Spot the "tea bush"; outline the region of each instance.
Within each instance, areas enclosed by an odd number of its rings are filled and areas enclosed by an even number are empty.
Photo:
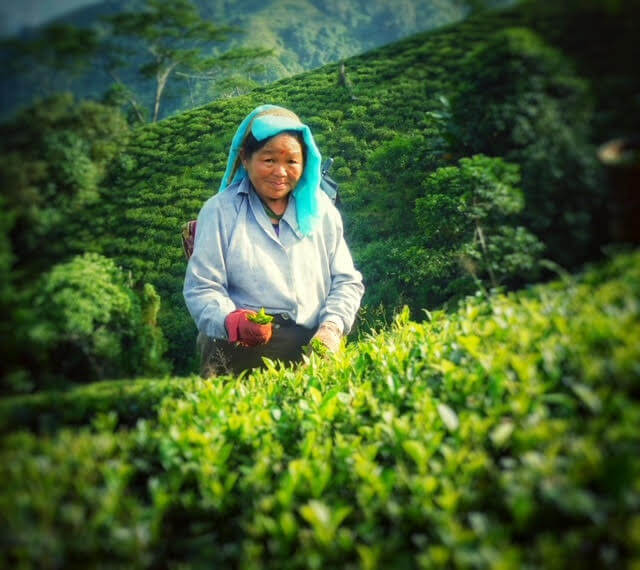
[[[434,311],[423,325],[410,321],[407,311],[397,316],[391,330],[375,334],[325,361],[312,356],[303,366],[285,368],[274,363],[265,370],[239,376],[191,380],[181,395],[167,395],[151,418],[122,422],[115,410],[93,418],[90,425],[44,438],[20,430],[3,438],[0,461],[0,522],[3,566],[12,567],[111,567],[378,568],[553,569],[570,568],[636,568],[640,561],[640,343],[640,252],[618,256],[580,278],[565,275],[561,281],[512,293],[468,298],[454,315]]]
[[[178,397],[193,390],[193,381],[187,378],[166,378],[162,379],[140,378],[135,380],[107,380],[86,385],[81,385],[67,391],[48,391],[35,394],[15,396],[0,400],[0,433],[5,434],[19,430],[26,430],[39,434],[52,434],[66,426],[81,426],[89,424],[100,414],[114,414],[120,425],[134,426],[138,419],[155,417],[157,407],[165,396]]]

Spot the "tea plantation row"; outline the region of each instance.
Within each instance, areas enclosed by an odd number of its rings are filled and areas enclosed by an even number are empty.
[[[71,423],[86,422],[83,427],[65,427],[43,437],[6,422],[0,461],[0,522],[1,566],[16,568],[227,568],[472,568],[476,569],[640,568],[640,253],[620,255],[577,279],[566,275],[561,281],[511,294],[468,298],[454,315],[434,311],[425,325],[410,321],[406,312],[396,318],[392,329],[346,347],[335,359],[322,362],[314,357],[299,368],[272,366],[267,370],[235,378],[164,380],[177,390],[163,399],[153,414],[145,404],[138,422],[133,406],[105,408],[82,392],[70,393],[65,406],[84,405],[83,411],[69,416]],[[4,416],[13,403],[27,411],[29,398],[7,400]],[[27,428],[43,429],[27,417]],[[57,426],[68,421],[59,414]]]

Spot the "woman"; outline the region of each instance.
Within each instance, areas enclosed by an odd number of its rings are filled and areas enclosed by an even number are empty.
[[[293,112],[278,106],[264,105],[253,110],[241,123],[234,137],[219,193],[206,202],[199,214],[194,249],[187,268],[183,292],[187,306],[198,327],[202,376],[239,371],[262,366],[262,357],[288,362],[300,360],[303,346],[315,337],[334,353],[339,348],[341,339],[351,328],[364,291],[361,274],[356,270],[344,238],[340,214],[319,187],[321,158],[310,130]],[[269,324],[258,324],[247,318],[263,308],[276,318]]]

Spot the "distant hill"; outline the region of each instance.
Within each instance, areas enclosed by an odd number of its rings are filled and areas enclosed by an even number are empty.
[[[421,31],[433,29],[462,19],[470,12],[468,0],[339,0],[239,0],[231,2],[224,0],[196,0],[202,16],[217,23],[237,26],[242,32],[233,38],[230,46],[257,46],[273,49],[274,55],[264,60],[264,70],[250,75],[233,75],[224,84],[207,81],[175,81],[170,84],[162,116],[167,116],[221,97],[226,97],[245,92],[257,84],[263,84],[321,66],[392,42]],[[0,117],[6,117],[19,105],[30,102],[34,96],[42,96],[53,91],[70,90],[79,98],[100,98],[112,82],[101,69],[95,69],[76,78],[64,73],[23,72],[18,73],[5,72],[0,81]],[[98,24],[102,17],[130,8],[131,2],[124,0],[110,0],[70,12],[56,21],[87,28]],[[138,93],[153,93],[153,86],[125,70],[122,74]],[[493,0],[485,4],[493,6],[511,4],[514,0]],[[23,31],[23,37],[34,36],[38,29]],[[150,106],[150,95],[142,98]]]
[[[528,28],[565,55],[591,87],[596,115],[592,141],[601,142],[605,137],[640,129],[640,117],[632,94],[640,94],[640,79],[634,71],[634,27],[638,22],[638,12],[630,7],[625,20],[600,1],[586,5],[577,1],[564,3],[529,2],[501,12],[483,14],[433,32],[428,32],[347,60],[346,69],[353,86],[352,92],[340,86],[337,63],[284,79],[240,97],[215,102],[134,131],[130,142],[112,168],[108,180],[103,183],[101,200],[87,213],[88,220],[71,230],[76,251],[90,249],[111,257],[139,278],[154,283],[162,297],[160,323],[169,340],[170,355],[178,369],[184,370],[192,359],[195,328],[184,306],[182,291],[185,263],[179,236],[182,223],[195,217],[204,201],[216,191],[223,172],[230,140],[241,119],[256,105],[268,102],[293,108],[312,128],[323,155],[336,157],[333,174],[343,186],[341,207],[356,260],[363,267],[361,253],[366,244],[359,241],[353,225],[357,203],[369,190],[356,183],[359,173],[370,170],[376,149],[398,137],[434,138],[427,112],[442,110],[440,96],[453,97],[465,79],[461,75],[467,55],[483,45],[497,31],[508,28]],[[434,167],[449,165],[444,144],[441,153],[434,155]],[[403,187],[397,187],[390,204],[402,204]],[[401,164],[390,163],[388,171],[401,173]]]

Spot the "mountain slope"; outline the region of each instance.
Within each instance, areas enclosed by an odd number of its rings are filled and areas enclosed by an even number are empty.
[[[202,80],[171,81],[162,116],[168,116],[219,97],[246,91],[252,84],[266,83],[348,57],[397,40],[417,32],[461,20],[469,11],[465,0],[399,0],[391,6],[386,0],[335,2],[321,2],[317,0],[270,0],[258,3],[252,0],[229,2],[222,0],[198,0],[201,16],[217,23],[237,26],[240,31],[229,43],[233,46],[257,46],[274,50],[274,55],[263,59],[264,71],[249,73],[216,74],[217,78],[228,76],[225,83]],[[11,74],[2,78],[0,85],[0,107],[5,117],[19,103],[24,104],[36,95],[44,96],[44,90],[71,90],[79,97],[100,97],[111,84],[111,78],[97,67],[77,77],[40,70],[29,73]],[[113,0],[75,11],[57,21],[84,27],[94,26],[102,16],[130,8],[125,0]],[[147,106],[151,105],[154,86],[133,73],[131,68],[126,68],[120,73],[141,97]]]
[[[216,191],[224,169],[229,142],[238,123],[254,106],[267,102],[284,105],[295,110],[312,127],[323,155],[336,157],[334,176],[345,185],[343,210],[349,234],[353,213],[350,208],[352,194],[366,192],[367,188],[349,188],[349,182],[364,168],[369,168],[368,158],[380,145],[401,135],[434,136],[426,112],[441,109],[439,95],[453,96],[461,81],[460,74],[467,54],[485,42],[494,31],[513,26],[527,27],[539,33],[573,59],[581,74],[596,83],[594,91],[600,115],[599,137],[639,125],[628,93],[638,92],[639,78],[622,65],[610,70],[606,66],[610,54],[622,54],[631,37],[615,25],[619,14],[608,14],[608,8],[580,4],[551,6],[533,2],[511,10],[479,16],[435,32],[426,33],[346,61],[347,74],[354,85],[352,92],[339,85],[337,64],[280,81],[238,98],[219,101],[135,131],[130,142],[114,165],[99,202],[88,214],[88,220],[72,231],[76,250],[92,249],[114,258],[137,277],[154,283],[163,299],[160,322],[169,340],[171,357],[181,371],[193,361],[195,328],[185,309],[181,291],[185,265],[179,234],[183,222],[195,218],[202,203]],[[445,144],[435,164],[447,165]],[[581,20],[590,26],[576,34],[575,22]],[[615,101],[628,101],[614,110],[609,108],[612,94]],[[608,54],[604,58],[599,45],[608,45]],[[592,33],[600,33],[598,45],[592,42]],[[598,90],[598,86],[610,86],[605,94]],[[357,251],[359,243],[349,243]]]

